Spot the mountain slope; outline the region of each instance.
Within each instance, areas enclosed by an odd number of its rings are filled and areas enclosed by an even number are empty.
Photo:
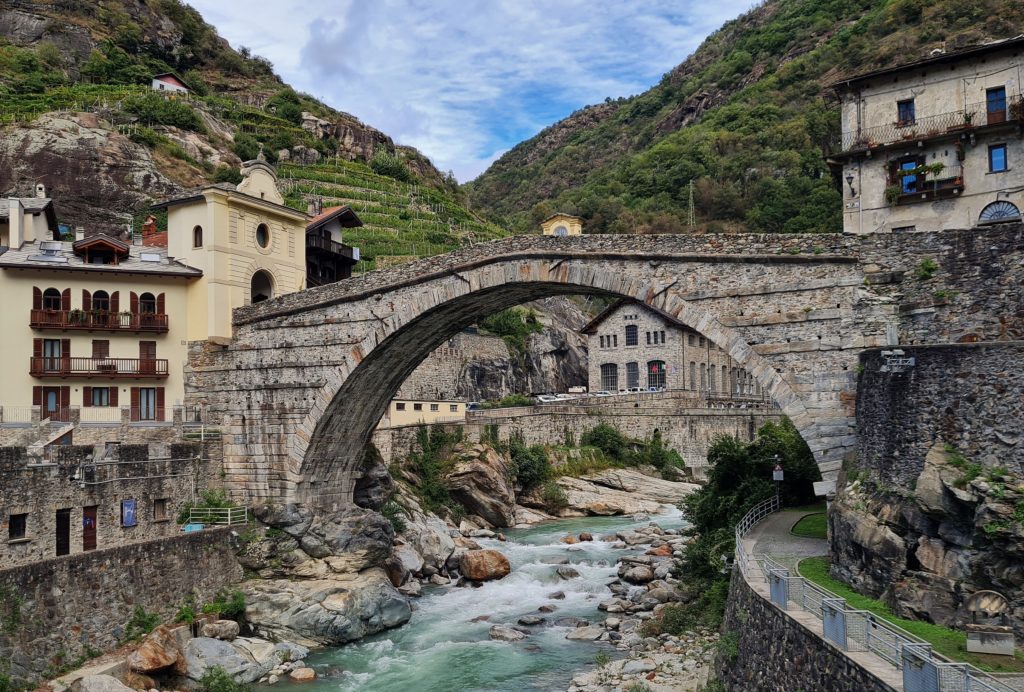
[[[931,0],[769,0],[711,35],[691,57],[663,77],[660,83],[637,97],[587,107],[513,148],[466,188],[473,206],[519,231],[534,229],[538,221],[557,209],[585,217],[588,232],[682,232],[690,228],[688,214],[692,194],[696,230],[835,231],[841,227],[841,201],[824,163],[823,150],[839,130],[838,109],[825,87],[840,76],[925,57],[932,48],[951,49],[988,39],[1017,35],[1024,24],[1024,4],[1010,0]]]
[[[440,173],[420,151],[397,145],[384,133],[287,86],[273,71],[271,64],[242,48],[234,51],[195,10],[177,0],[9,0],[0,7],[0,194],[27,195],[37,181],[44,183],[57,200],[62,222],[85,226],[88,231],[119,231],[147,212],[150,201],[207,182],[236,180],[239,161],[254,158],[262,147],[270,161],[285,163],[288,177],[317,179],[326,160],[350,172],[352,165],[383,180],[379,185],[417,186],[435,207],[447,210],[445,222],[432,228],[436,248],[458,246],[465,232],[457,227],[475,224],[484,236],[502,233],[461,208],[456,181]],[[190,98],[165,98],[148,87],[153,74],[174,71],[194,90]],[[413,254],[400,242],[393,252]]]

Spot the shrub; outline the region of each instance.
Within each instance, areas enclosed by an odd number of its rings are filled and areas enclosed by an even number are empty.
[[[231,146],[232,151],[244,161],[247,161],[256,159],[260,150],[259,142],[252,136],[244,133],[240,133],[235,136]]]
[[[245,596],[242,591],[237,590],[230,592],[221,589],[216,595],[214,600],[203,605],[202,610],[203,613],[219,615],[219,617],[231,619],[236,618],[244,614],[246,603]]]
[[[238,185],[242,180],[242,176],[239,170],[230,166],[221,165],[217,167],[216,171],[214,172],[213,179],[215,183],[228,183]]]
[[[932,278],[938,270],[939,266],[935,260],[931,258],[925,258],[920,262],[915,271],[915,276],[921,280],[927,280]]]
[[[400,158],[382,149],[376,152],[371,162],[371,169],[377,174],[393,178],[403,182],[411,182],[412,176]]]
[[[160,617],[158,613],[148,613],[141,605],[137,605],[131,618],[126,625],[124,636],[126,640],[135,640],[151,632],[160,622]]]
[[[167,99],[154,92],[150,92],[132,96],[127,99],[124,106],[126,111],[135,115],[143,122],[148,125],[157,124],[167,126],[172,126],[191,131],[201,132],[205,131],[204,125],[193,109],[185,102],[179,100]]]
[[[549,478],[551,468],[547,453],[541,445],[526,446],[520,436],[513,436],[509,441],[509,451],[512,463],[512,471],[517,481],[522,487],[524,491],[534,487],[543,481]]]
[[[626,460],[629,454],[629,446],[627,438],[616,428],[606,423],[600,423],[594,428],[584,433],[580,440],[582,446],[590,446],[599,448],[607,457],[621,462]]]
[[[546,482],[542,487],[541,498],[545,504],[549,509],[556,510],[563,509],[568,506],[568,498],[564,490],[555,481],[551,480]]]
[[[208,489],[202,493],[199,503],[189,502],[184,504],[177,518],[177,524],[184,524],[188,522],[190,514],[190,510],[194,508],[228,508],[237,507],[237,504],[229,499],[224,489]]]
[[[215,665],[208,668],[201,677],[199,682],[202,692],[250,692],[251,686],[237,682],[223,667]]]
[[[522,358],[528,351],[527,340],[528,334],[540,332],[543,328],[538,319],[536,312],[530,309],[518,308],[511,308],[489,316],[480,322],[480,327],[497,336],[501,336],[513,353]]]
[[[396,502],[392,500],[384,504],[381,509],[381,514],[389,520],[396,534],[402,533],[406,530],[407,526],[406,522],[403,516],[404,512],[403,507]]]

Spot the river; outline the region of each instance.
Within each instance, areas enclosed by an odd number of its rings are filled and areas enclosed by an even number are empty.
[[[606,541],[583,542],[572,546],[559,542],[563,536],[588,531],[596,537],[649,523],[622,517],[585,518],[553,521],[527,529],[507,529],[507,542],[476,538],[482,547],[498,549],[508,557],[513,569],[511,575],[478,588],[428,587],[421,598],[415,600],[413,617],[403,626],[343,647],[318,651],[307,659],[320,678],[302,687],[310,692],[333,690],[369,692],[416,692],[565,690],[575,671],[593,666],[598,650],[615,657],[618,652],[606,643],[565,640],[570,626],[534,626],[528,639],[514,643],[489,640],[488,631],[492,624],[514,625],[524,615],[542,615],[550,621],[571,615],[599,623],[605,616],[596,607],[611,594],[605,586],[616,578],[616,562],[621,555],[634,554],[636,549],[616,550]],[[650,516],[662,528],[677,528],[686,525],[677,509],[666,506],[666,513]],[[565,557],[582,577],[563,581],[556,574],[554,561]],[[554,613],[537,613],[544,604],[557,606]],[[551,593],[562,591],[565,599],[551,599]],[[276,687],[293,685],[283,682]]]

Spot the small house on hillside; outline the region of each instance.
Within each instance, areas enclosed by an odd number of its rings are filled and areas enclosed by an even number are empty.
[[[151,88],[155,91],[169,92],[173,93],[190,94],[192,89],[179,77],[173,73],[162,73],[154,76],[151,83]]]

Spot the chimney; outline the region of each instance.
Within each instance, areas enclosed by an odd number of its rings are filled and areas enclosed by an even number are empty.
[[[20,201],[16,198],[9,198],[9,241],[10,247],[15,249],[20,248],[23,242],[25,242],[24,233],[24,209]]]
[[[84,240],[85,236],[85,228],[80,226],[75,228],[75,241]]]
[[[35,187],[35,194],[36,198],[46,198],[46,190],[45,185],[41,183],[37,183]]]

